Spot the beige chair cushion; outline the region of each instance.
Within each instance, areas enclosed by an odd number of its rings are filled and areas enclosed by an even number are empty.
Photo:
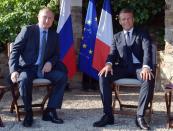
[[[114,84],[118,85],[131,86],[140,86],[141,84],[142,83],[138,80],[134,78],[121,78],[123,79],[119,79],[115,81],[114,80]]]
[[[42,78],[38,78],[33,80],[33,85],[47,85],[51,84],[51,81],[47,79]]]

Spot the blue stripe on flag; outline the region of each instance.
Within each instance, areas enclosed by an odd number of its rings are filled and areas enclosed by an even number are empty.
[[[73,42],[73,38],[72,33],[73,35],[72,27],[71,18],[71,14],[67,20],[59,33],[59,39],[60,43],[59,41],[60,47],[60,59],[63,59],[70,47],[72,46]]]
[[[111,13],[110,0],[104,0],[103,9],[109,13],[110,15]]]

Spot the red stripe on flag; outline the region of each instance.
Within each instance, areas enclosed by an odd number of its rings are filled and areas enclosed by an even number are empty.
[[[75,51],[73,46],[72,45],[70,49],[69,47],[69,49],[65,56],[64,57],[63,62],[66,66],[68,70],[68,77],[71,79],[75,74],[77,69],[76,68],[76,58]]]
[[[93,61],[93,65],[92,63],[93,68],[94,68],[99,71],[105,66],[105,63],[110,50],[110,47],[109,46],[98,39],[96,39],[95,47]]]

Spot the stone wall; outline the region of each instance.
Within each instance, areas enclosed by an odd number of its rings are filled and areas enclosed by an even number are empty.
[[[78,55],[80,44],[80,43],[82,36],[82,0],[72,0],[72,6],[71,10],[72,20],[73,32],[74,40],[74,44],[76,51],[77,55]]]
[[[160,71],[161,87],[163,87],[166,83],[173,82],[173,0],[166,0],[165,3],[166,1],[165,18],[165,48],[164,52],[160,53]]]
[[[72,0],[72,21],[73,25],[72,23],[73,29],[74,45],[76,53],[77,59],[77,64],[78,62],[78,57],[80,46],[80,44],[82,36],[82,29],[83,31],[82,27],[83,29],[82,25],[82,1],[80,1],[81,3],[80,4],[78,3],[77,5],[77,1],[80,2],[78,1],[80,0]],[[77,72],[74,78],[73,77],[73,81],[76,81],[72,83],[78,83],[79,81],[79,84],[82,80],[82,74],[81,72]]]
[[[72,8],[72,17],[73,29],[74,43],[75,48],[77,53],[79,52],[80,43],[82,36],[82,7],[74,6]]]

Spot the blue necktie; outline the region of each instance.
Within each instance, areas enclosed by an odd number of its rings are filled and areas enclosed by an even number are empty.
[[[40,53],[41,51],[40,55],[41,55],[38,66],[38,70],[37,75],[39,78],[43,78],[44,76],[42,72],[42,70],[44,62],[44,58],[46,43],[46,33],[48,32],[44,31],[43,30],[43,35],[41,40],[42,44],[40,49],[41,49]]]

